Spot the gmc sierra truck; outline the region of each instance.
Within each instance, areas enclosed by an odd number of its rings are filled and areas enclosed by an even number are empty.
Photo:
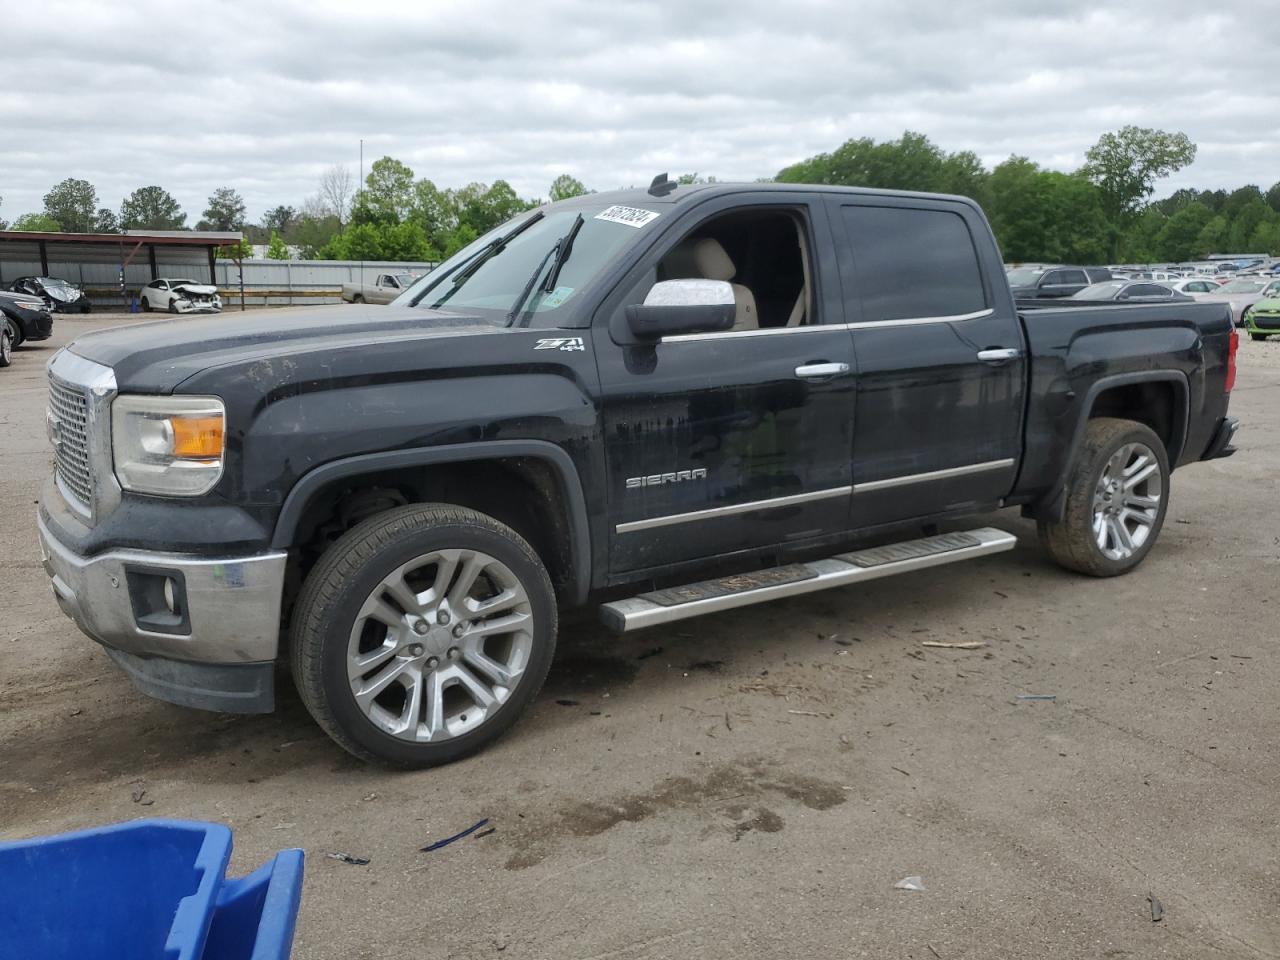
[[[414,767],[444,762],[478,749],[509,727],[538,692],[554,655],[559,611],[593,605],[620,632],[996,553],[1015,546],[1011,533],[955,519],[1019,505],[1058,564],[1094,577],[1128,573],[1153,549],[1166,514],[1173,468],[1229,454],[1236,421],[1227,415],[1237,340],[1226,304],[1096,305],[1019,312],[1004,277],[999,251],[980,208],[962,197],[790,185],[678,186],[660,177],[648,189],[584,196],[527,212],[456,254],[385,307],[350,305],[150,323],[83,335],[51,359],[48,425],[56,464],[37,511],[42,554],[60,607],[150,695],[197,708],[246,712],[272,711],[277,664],[287,664],[307,709],[337,743],[360,757]]]

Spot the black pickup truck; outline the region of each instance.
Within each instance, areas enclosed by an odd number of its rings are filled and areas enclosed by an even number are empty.
[[[1172,468],[1228,454],[1236,422],[1227,416],[1237,343],[1226,304],[1053,307],[1019,315],[981,210],[963,198],[851,189],[773,185],[678,187],[660,178],[649,189],[579,197],[523,214],[452,257],[387,306],[350,305],[150,323],[84,335],[50,360],[49,426],[57,464],[37,511],[42,552],[60,605],[149,694],[189,706],[251,713],[273,710],[276,663],[288,663],[305,705],[336,742],[361,757],[421,767],[472,752],[508,728],[537,693],[552,660],[559,611],[598,603],[604,621],[621,631],[1009,550],[1015,536],[991,527],[937,534],[937,522],[1015,505],[1037,520],[1044,547],[1060,565],[1097,577],[1128,572],[1153,548],[1166,513]]]

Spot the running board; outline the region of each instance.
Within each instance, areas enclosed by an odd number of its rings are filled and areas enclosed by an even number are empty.
[[[964,532],[949,533],[841,554],[830,558],[793,564],[656,591],[601,605],[601,621],[615,631],[625,632],[711,613],[885,577],[1011,550],[1017,543],[1015,535],[988,527]]]

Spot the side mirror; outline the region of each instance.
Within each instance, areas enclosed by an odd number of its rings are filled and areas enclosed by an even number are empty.
[[[664,336],[728,330],[733,326],[737,312],[732,286],[726,281],[701,279],[682,279],[658,282],[650,289],[643,304],[628,305],[625,312],[629,328],[638,339],[656,339]]]

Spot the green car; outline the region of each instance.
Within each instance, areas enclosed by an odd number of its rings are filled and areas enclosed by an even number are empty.
[[[1247,309],[1244,314],[1245,326],[1252,340],[1263,340],[1270,335],[1280,335],[1280,296],[1270,296],[1262,299]]]

